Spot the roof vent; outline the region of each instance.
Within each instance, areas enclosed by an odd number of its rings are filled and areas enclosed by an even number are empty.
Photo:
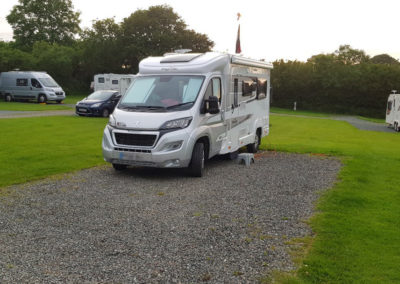
[[[201,53],[186,53],[182,54],[179,54],[169,55],[160,60],[160,63],[182,63],[189,62],[202,55],[204,55]]]

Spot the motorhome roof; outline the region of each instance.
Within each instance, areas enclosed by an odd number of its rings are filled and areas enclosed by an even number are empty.
[[[171,54],[161,57],[150,57],[141,61],[139,65],[139,73],[144,74],[150,74],[158,71],[167,72],[201,73],[210,72],[218,70],[222,70],[229,64],[235,64],[266,69],[272,69],[274,65],[262,61],[246,58],[241,56],[215,52],[209,52],[205,53],[197,53],[175,54]]]

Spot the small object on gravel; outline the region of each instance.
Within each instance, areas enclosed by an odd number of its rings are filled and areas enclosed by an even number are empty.
[[[249,168],[250,164],[255,162],[254,158],[254,154],[252,153],[240,153],[239,155],[238,153],[237,162],[239,164],[245,164],[247,168],[248,166]]]

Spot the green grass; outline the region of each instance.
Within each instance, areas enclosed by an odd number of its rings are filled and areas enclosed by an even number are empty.
[[[22,183],[60,173],[70,172],[76,170],[90,167],[104,163],[102,155],[101,142],[103,130],[108,120],[101,118],[67,117],[60,116],[55,117],[43,117],[2,119],[0,128],[2,133],[0,136],[0,187],[18,183]]]
[[[373,118],[366,117],[360,116],[358,116],[358,118],[364,120],[376,123],[386,123],[385,119]]]
[[[303,263],[295,277],[281,281],[287,283],[389,283],[400,282],[399,266],[400,262],[400,188],[399,184],[400,168],[400,136],[396,133],[383,133],[357,130],[346,122],[295,117],[271,116],[271,133],[262,143],[264,149],[288,152],[307,153],[319,153],[341,157],[344,165],[339,174],[339,182],[330,190],[323,194],[317,205],[318,214],[310,221],[316,235],[309,253],[305,256]]]
[[[31,102],[8,102],[0,101],[0,110],[17,111],[45,111],[62,110],[66,110],[71,109],[71,107],[60,104],[52,103],[46,104],[42,104]]]
[[[294,111],[293,109],[287,109],[275,107],[271,107],[270,110],[271,113],[280,114],[298,115],[305,116],[324,117],[334,116],[332,115],[329,114],[316,112],[303,110],[298,110]]]

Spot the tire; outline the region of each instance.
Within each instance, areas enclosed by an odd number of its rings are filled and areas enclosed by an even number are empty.
[[[205,151],[204,144],[200,142],[197,142],[194,147],[190,164],[189,166],[189,170],[190,174],[194,177],[202,177],[204,172],[205,155]]]
[[[4,98],[5,102],[11,102],[12,101],[12,97],[11,94],[5,94]]]
[[[102,111],[101,115],[103,116],[101,117],[109,117],[110,112],[109,111],[107,108],[104,108]]]
[[[117,171],[121,171],[126,169],[127,167],[127,165],[119,164],[115,164],[113,163],[112,165],[115,170]]]
[[[255,137],[255,139],[254,143],[248,144],[247,147],[247,151],[250,153],[256,153],[258,152],[261,140],[260,133],[261,132],[257,131]]]
[[[41,94],[38,96],[38,103],[46,103],[47,99],[45,95]]]
[[[57,100],[57,102],[56,100],[57,104],[61,104],[62,100]]]

